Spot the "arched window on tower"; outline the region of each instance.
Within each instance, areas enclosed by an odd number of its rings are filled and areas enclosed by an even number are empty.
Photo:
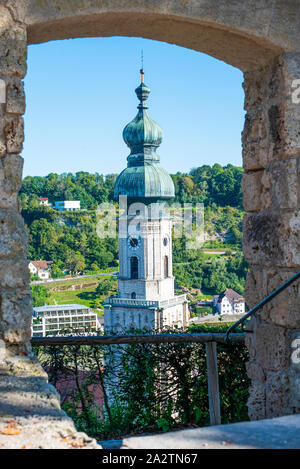
[[[131,299],[136,299],[136,294],[137,293],[133,292],[131,294]]]
[[[130,265],[131,279],[137,279],[138,277],[138,258],[134,256],[130,258]]]
[[[169,263],[168,256],[164,256],[164,276],[166,279],[169,275]]]

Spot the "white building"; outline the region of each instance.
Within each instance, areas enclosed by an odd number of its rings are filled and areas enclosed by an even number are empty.
[[[215,306],[219,314],[245,314],[245,302],[244,297],[240,295],[232,289],[227,289],[218,295],[215,295],[213,299],[213,306]]]
[[[85,306],[77,304],[66,304],[64,305],[48,305],[33,308],[32,325],[32,336],[34,337],[41,336],[39,337],[80,333],[88,333],[95,332],[102,327],[99,325],[97,314]]]
[[[37,261],[30,261],[28,266],[29,270],[32,275],[37,275],[40,279],[45,280],[49,279],[51,276],[51,266],[52,262],[50,261],[46,261],[41,260]]]
[[[39,205],[51,207],[52,205],[53,204],[49,203],[49,199],[46,197],[40,197],[40,200]]]
[[[80,201],[56,201],[54,204],[53,209],[60,211],[75,211],[80,210]]]
[[[186,327],[188,318],[188,304],[185,295],[175,295],[174,288],[174,279],[172,271],[172,221],[164,208],[167,200],[174,198],[174,185],[170,176],[159,164],[159,157],[156,153],[156,149],[162,141],[162,130],[148,115],[145,102],[150,92],[149,88],[144,84],[142,79],[141,85],[135,90],[140,102],[136,118],[126,126],[123,132],[123,138],[131,150],[128,160],[128,166],[119,176],[115,184],[114,193],[115,199],[125,195],[127,204],[119,218],[119,267],[118,296],[107,298],[104,308],[105,314],[105,330],[109,332],[123,332],[129,329],[161,329],[167,326],[173,326]]]

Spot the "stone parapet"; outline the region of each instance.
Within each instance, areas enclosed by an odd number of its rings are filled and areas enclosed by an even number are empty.
[[[60,398],[54,387],[47,382],[47,375],[41,368],[37,360],[24,357],[19,357],[6,360],[0,364],[1,385],[0,406],[0,449],[100,449],[101,447],[96,441],[83,433],[77,432],[72,420],[60,408]]]
[[[244,217],[243,240],[244,254],[250,265],[250,271],[247,278],[245,295],[247,304],[252,307],[299,270],[300,262],[300,182],[299,173],[300,151],[299,125],[300,117],[300,100],[296,88],[300,75],[300,53],[287,53],[280,56],[265,68],[245,74],[245,108],[247,113],[243,136],[243,157],[244,161],[243,192],[244,207],[249,213]],[[250,323],[253,333],[248,335],[246,341],[250,354],[250,360],[247,367],[248,374],[251,380],[250,395],[248,403],[250,419],[259,419],[297,412],[291,396],[295,396],[295,379],[291,379],[291,358],[292,350],[289,338],[290,333],[299,327],[300,290],[298,282],[291,286],[259,311],[256,319],[252,319]],[[297,392],[300,397],[300,387]]]

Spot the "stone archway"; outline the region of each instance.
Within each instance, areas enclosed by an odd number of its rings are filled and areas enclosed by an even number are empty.
[[[104,0],[2,0],[0,8],[0,78],[6,85],[6,99],[0,106],[0,323],[0,336],[5,342],[10,355],[25,354],[30,350],[31,305],[26,254],[26,234],[19,210],[17,195],[21,185],[22,171],[23,114],[25,109],[25,99],[22,80],[26,72],[26,56],[27,44],[65,38],[95,36],[140,36],[177,44],[207,53],[244,71],[245,108],[247,112],[243,136],[243,156],[245,173],[243,180],[244,206],[247,212],[244,223],[244,253],[252,269],[247,280],[246,298],[250,307],[300,268],[300,197],[299,180],[300,168],[299,95],[297,89],[300,72],[300,12],[295,3],[281,0],[259,2],[259,8],[255,6],[257,2],[244,2],[213,0],[140,0],[108,2]],[[253,331],[247,338],[250,355],[248,374],[252,381],[249,404],[249,414],[252,419],[271,417],[296,412],[300,410],[300,395],[295,392],[296,380],[290,366],[291,338],[300,326],[300,295],[298,286],[294,286],[265,308],[252,323]]]

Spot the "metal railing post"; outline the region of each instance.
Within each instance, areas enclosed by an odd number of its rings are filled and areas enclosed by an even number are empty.
[[[209,411],[210,413],[210,425],[220,425],[221,423],[220,397],[219,392],[218,369],[217,358],[217,346],[216,342],[208,342],[205,344],[206,348],[207,377],[208,385]]]

